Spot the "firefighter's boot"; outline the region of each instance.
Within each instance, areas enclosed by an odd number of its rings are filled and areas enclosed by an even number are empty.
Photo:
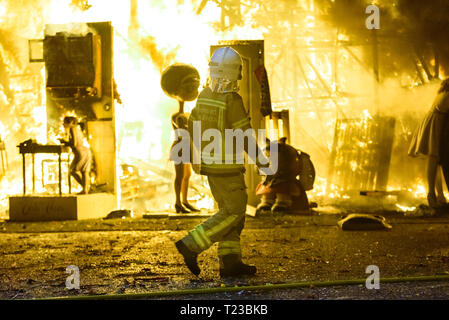
[[[239,276],[252,275],[256,274],[257,270],[258,269],[254,266],[249,265],[242,263],[240,255],[234,254],[223,256],[220,257],[220,277],[232,277]]]
[[[180,240],[175,243],[176,248],[183,257],[186,265],[191,272],[197,277],[200,273],[200,268],[199,268],[197,260],[198,254],[190,250],[182,241],[183,240]]]

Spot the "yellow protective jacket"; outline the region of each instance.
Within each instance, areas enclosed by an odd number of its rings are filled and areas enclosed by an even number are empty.
[[[225,137],[225,129],[240,129],[244,131],[251,129],[250,120],[244,107],[242,98],[239,94],[234,92],[228,93],[221,93],[213,92],[208,86],[199,94],[195,108],[192,111],[188,120],[188,128],[191,139],[197,138],[197,141],[192,141],[193,145],[192,153],[196,153],[198,160],[201,159],[200,165],[194,163],[195,157],[193,156],[192,166],[195,172],[204,175],[208,175],[225,176],[239,174],[245,171],[243,160],[243,150],[236,150],[234,142],[234,148],[225,148],[226,144]],[[208,129],[217,129],[220,134],[219,148],[212,148],[212,145],[218,146],[215,141],[216,137],[205,131]],[[198,123],[201,124],[201,131],[195,133],[194,125],[195,121],[198,129]],[[229,163],[229,159],[232,159],[232,163]]]

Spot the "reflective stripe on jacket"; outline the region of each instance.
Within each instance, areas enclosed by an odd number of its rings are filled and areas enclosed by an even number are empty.
[[[250,120],[244,108],[241,96],[236,93],[214,93],[208,86],[200,93],[195,107],[191,112],[188,123],[190,135],[194,138],[194,122],[199,121],[201,125],[201,148],[195,152],[200,152],[201,160],[200,174],[207,175],[228,175],[237,174],[245,171],[243,150],[236,150],[235,146],[226,150],[225,129],[240,129],[244,131],[251,128],[250,124]],[[210,129],[217,129],[221,136],[219,141],[215,141],[215,133],[207,130]]]

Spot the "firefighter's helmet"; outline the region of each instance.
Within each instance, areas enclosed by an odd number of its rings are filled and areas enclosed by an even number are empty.
[[[229,46],[216,49],[211,58],[209,63],[210,69],[210,74],[211,78],[220,79],[226,79],[232,81],[240,80],[242,77],[241,73],[242,69],[242,60],[240,54]]]

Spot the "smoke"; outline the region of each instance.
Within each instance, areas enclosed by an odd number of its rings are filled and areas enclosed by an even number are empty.
[[[438,70],[433,70],[437,59],[441,71],[449,75],[449,43],[446,38],[449,30],[449,2],[442,0],[423,1],[417,0],[382,0],[375,3],[380,8],[380,29],[376,31],[381,46],[382,56],[382,72],[384,77],[396,76],[402,72],[416,73],[415,63],[419,63],[423,70],[425,80],[429,80],[438,75]],[[366,29],[365,24],[366,15],[365,8],[374,2],[367,0],[336,0],[331,2],[326,0],[316,0],[315,2],[326,15],[326,20],[334,27],[354,41],[365,41],[368,45],[371,41],[371,30]],[[370,61],[372,53],[370,47],[365,47],[365,59]]]
[[[389,116],[396,118],[395,131],[395,136],[392,153],[389,175],[389,184],[390,188],[401,189],[415,189],[417,185],[423,185],[426,180],[425,171],[425,158],[412,158],[408,156],[408,149],[414,132],[426,114],[430,109],[435,98],[440,84],[439,80],[433,80],[425,85],[419,86],[412,89],[401,87],[395,79],[386,79],[381,87],[379,95],[381,96],[382,110],[382,115]]]
[[[407,156],[407,151],[413,132],[431,106],[441,78],[449,74],[448,64],[449,54],[447,36],[449,29],[449,1],[430,1],[409,0],[375,1],[380,10],[380,30],[368,30],[365,25],[367,6],[374,3],[370,0],[343,0],[285,1],[266,0],[252,2],[257,9],[250,13],[250,18],[244,13],[246,26],[250,22],[253,27],[264,32],[265,46],[265,61],[269,73],[274,109],[289,109],[292,140],[295,146],[311,154],[319,177],[326,179],[336,119],[362,117],[366,110],[369,114],[396,118],[395,135],[389,174],[389,188],[413,188],[424,181],[424,165],[422,159],[413,159]],[[377,34],[379,79],[377,84],[374,75],[373,32]],[[341,41],[338,50],[334,45],[337,39]]]
[[[45,33],[49,36],[55,36],[57,32],[58,33],[62,33],[66,35],[67,36],[84,36],[88,34],[88,33],[97,34],[97,31],[91,28],[86,24],[88,23],[65,23],[67,24],[47,25],[46,26]]]
[[[19,48],[17,48],[14,35],[7,30],[0,30],[0,84],[6,97],[5,103],[9,104],[14,98],[14,96],[10,89],[10,83],[8,74],[9,70],[15,66],[20,67],[22,62],[19,59]]]
[[[449,75],[449,43],[446,38],[449,31],[449,2],[442,0],[423,1],[417,0],[384,0],[374,2],[380,10],[380,30],[373,31],[365,28],[365,8],[373,2],[368,0],[338,0],[332,1],[318,0],[314,2],[322,12],[326,22],[335,29],[350,42],[362,44],[359,48],[360,58],[368,67],[368,71],[373,72],[373,32],[377,33],[380,83],[377,88],[378,102],[370,109],[375,113],[396,118],[395,138],[390,168],[389,181],[390,187],[411,188],[425,180],[424,173],[424,159],[412,159],[407,156],[407,151],[413,132],[430,108],[435,97],[441,79]],[[368,87],[373,98],[375,85],[372,75],[369,81],[363,81],[359,74],[346,72],[345,79],[357,79],[348,84],[354,92],[366,92]]]

